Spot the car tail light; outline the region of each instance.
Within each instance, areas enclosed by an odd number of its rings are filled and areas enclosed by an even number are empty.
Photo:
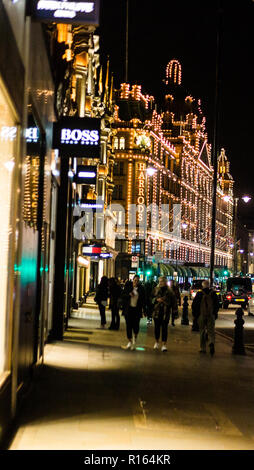
[[[248,300],[250,300],[252,298],[249,294],[248,296]]]
[[[229,300],[233,299],[232,298],[232,296],[228,295],[226,298]]]

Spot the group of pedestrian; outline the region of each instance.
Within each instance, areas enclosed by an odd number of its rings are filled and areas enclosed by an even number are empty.
[[[121,309],[125,318],[126,326],[127,344],[124,349],[135,349],[140,326],[140,320],[144,314],[147,318],[148,323],[154,322],[155,350],[159,349],[160,338],[162,343],[161,349],[164,353],[167,350],[168,327],[171,316],[171,325],[175,326],[174,320],[178,317],[178,308],[181,304],[181,296],[179,288],[176,282],[172,280],[170,288],[168,285],[167,278],[163,276],[160,276],[158,286],[151,280],[143,286],[138,275],[135,275],[132,281],[127,280],[122,288],[118,279],[103,276],[96,290],[95,301],[98,305],[101,318],[101,327],[105,329],[106,321],[106,307],[109,299],[109,307],[111,310],[111,323],[109,327],[110,330],[119,330],[120,322],[120,317],[119,310]],[[215,351],[215,320],[218,316],[219,304],[218,298],[213,289],[210,289],[208,281],[203,281],[203,290],[197,293],[192,305],[192,311],[193,317],[197,319],[200,332],[200,353],[205,353],[207,341],[209,345],[211,357]]]

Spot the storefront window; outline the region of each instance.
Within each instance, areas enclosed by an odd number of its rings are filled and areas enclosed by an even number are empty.
[[[17,128],[14,113],[9,102],[7,94],[0,80],[0,212],[1,216],[0,233],[0,329],[0,375],[8,369],[7,359],[8,355],[7,350],[8,345],[7,328],[11,313],[7,298],[11,298],[9,290],[10,288],[12,269],[11,270],[12,251],[13,219],[12,221],[13,211],[13,200],[14,194],[13,177],[15,166],[15,154],[17,138]]]

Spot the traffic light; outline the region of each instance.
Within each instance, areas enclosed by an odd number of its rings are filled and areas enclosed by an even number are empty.
[[[228,270],[224,270],[224,273],[223,271],[224,276],[228,276],[229,274]]]
[[[152,274],[151,271],[152,270],[147,270],[146,273],[147,278],[148,277]]]

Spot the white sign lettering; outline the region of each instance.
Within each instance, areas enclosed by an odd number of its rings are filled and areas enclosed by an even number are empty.
[[[26,128],[26,141],[29,143],[37,143],[39,138],[38,128],[36,127]]]
[[[37,5],[37,10],[43,11],[54,11],[54,16],[60,18],[58,17],[63,17],[74,18],[76,15],[76,13],[91,13],[94,9],[94,2],[69,2],[65,1],[47,0],[40,0]]]
[[[99,143],[99,132],[96,130],[85,130],[75,129],[73,130],[65,128],[61,130],[61,143],[64,144],[75,144],[79,143],[83,145],[98,145]]]
[[[94,172],[79,172],[78,175],[79,178],[94,178],[96,177],[96,173]]]

